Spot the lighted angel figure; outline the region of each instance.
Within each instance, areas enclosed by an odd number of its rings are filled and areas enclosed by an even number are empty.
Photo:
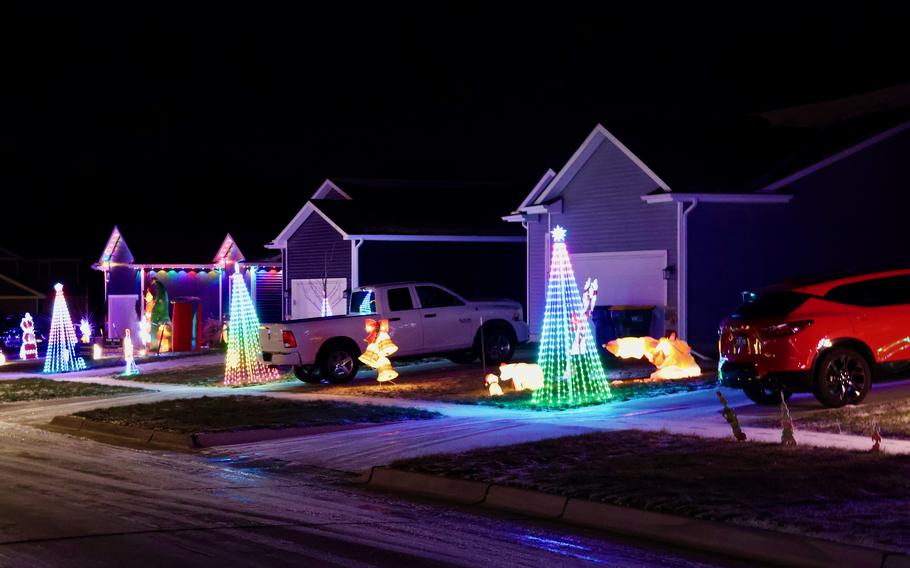
[[[86,344],[90,343],[92,335],[92,326],[90,321],[86,318],[82,318],[79,325],[79,329],[81,337],[81,343]]]
[[[134,349],[130,329],[126,328],[124,336],[122,340],[123,356],[125,363],[125,369],[123,375],[128,376],[139,374],[139,369],[134,359]]]
[[[686,342],[677,338],[675,331],[667,337],[658,340],[651,337],[626,337],[613,340],[605,345],[606,350],[619,358],[645,358],[657,367],[656,371],[650,375],[652,379],[675,379],[699,376],[702,372],[691,353],[692,349]]]

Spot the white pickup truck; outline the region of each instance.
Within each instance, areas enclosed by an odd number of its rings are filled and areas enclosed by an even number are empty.
[[[510,361],[517,344],[529,341],[529,331],[519,303],[511,300],[468,301],[443,286],[422,282],[409,282],[363,287],[352,290],[348,296],[348,315],[305,319],[263,324],[259,329],[264,361],[272,366],[292,366],[297,377],[306,382],[346,383],[353,379],[359,367],[358,357],[366,346],[365,318],[389,320],[390,334],[398,349],[393,358],[441,354],[458,363],[471,363],[479,357],[482,349],[487,362],[494,364]]]

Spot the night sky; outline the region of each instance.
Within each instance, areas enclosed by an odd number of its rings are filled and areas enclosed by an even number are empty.
[[[593,12],[581,7],[554,13],[518,7],[510,14],[459,6],[400,12],[344,6],[340,13],[223,13],[217,4],[201,13],[151,11],[140,13],[44,13],[5,18],[0,142],[2,187],[0,245],[29,256],[97,258],[114,223],[125,229],[127,241],[148,250],[157,242],[182,242],[189,257],[210,256],[224,233],[231,230],[248,256],[258,256],[326,176],[504,181],[529,189],[549,166],[558,170],[597,122],[683,119],[760,111],[893,85],[907,80],[905,19],[870,7],[835,13],[827,4],[795,11],[792,6],[762,3],[760,12],[670,11],[656,5],[640,13]]]

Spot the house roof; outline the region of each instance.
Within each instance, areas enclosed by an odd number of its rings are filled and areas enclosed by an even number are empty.
[[[168,230],[143,235],[145,240],[130,241],[129,246],[119,226],[115,226],[94,268],[99,269],[107,262],[119,262],[139,266],[159,268],[186,268],[209,269],[222,266],[225,259],[241,261],[247,264],[280,265],[280,260],[266,259],[254,261],[245,258],[229,233],[220,242],[210,234],[194,234],[190,231]],[[214,260],[211,254],[204,256],[199,252],[192,253],[201,250],[215,251]],[[192,242],[192,247],[187,246],[188,241]]]
[[[608,122],[609,130],[599,124],[545,189],[532,189],[530,205],[522,204],[520,211],[554,201],[601,143],[613,143],[640,167],[655,183],[650,195],[673,194],[708,195],[754,195],[757,202],[765,199],[760,195],[776,192],[801,177],[910,127],[910,84],[851,97],[748,115],[719,114],[708,118],[667,120],[657,116],[649,120],[637,119],[633,122],[622,118]]]
[[[3,274],[0,274],[0,299],[7,300],[38,300],[45,299],[46,295],[39,292]]]
[[[337,229],[346,239],[383,240],[399,240],[520,241],[524,239],[524,231],[511,225],[503,224],[499,218],[500,212],[521,196],[522,190],[516,186],[501,183],[415,180],[373,180],[342,178],[326,180],[273,242],[269,248],[281,248],[311,214],[318,213]]]

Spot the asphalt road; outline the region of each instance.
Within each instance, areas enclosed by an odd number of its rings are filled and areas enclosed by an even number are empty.
[[[200,454],[157,452],[117,447],[38,429],[54,415],[95,407],[207,394],[260,394],[296,398],[314,397],[294,382],[233,391],[176,386],[125,397],[18,403],[0,407],[0,567],[35,566],[506,566],[738,566],[736,562],[492,512],[417,501],[371,492],[352,482],[360,471],[401,457],[490,446],[591,431],[627,428],[661,429],[711,436],[730,436],[712,390],[645,399],[562,412],[509,411],[490,407],[369,399],[371,403],[417,405],[444,411],[445,418],[209,450]],[[910,397],[910,380],[875,385],[870,401]],[[868,445],[861,437],[798,434],[802,443]],[[750,417],[778,412],[753,406],[738,393],[727,394],[747,424]],[[819,408],[810,396],[797,396],[791,405],[796,413]],[[779,431],[748,429],[751,439],[779,439]],[[80,372],[78,380],[124,383],[121,379],[99,379]],[[910,452],[910,443],[894,443],[886,449]],[[476,373],[476,369],[452,366],[452,373]],[[421,372],[418,365],[406,372]]]
[[[304,464],[240,455],[153,452],[113,446],[44,431],[24,423],[99,403],[84,400],[6,405],[0,413],[0,567],[115,566],[487,566],[651,566],[676,567],[735,566],[742,564],[595,533],[481,511],[411,500],[370,492],[353,483],[351,474]]]

